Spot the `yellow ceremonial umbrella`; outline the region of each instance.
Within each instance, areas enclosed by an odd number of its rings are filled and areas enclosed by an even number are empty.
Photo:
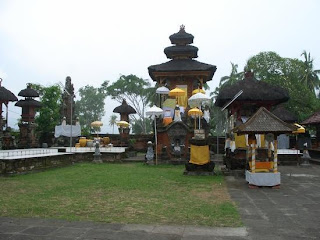
[[[199,89],[196,89],[192,91],[192,95],[193,95],[197,93],[201,93],[205,94],[205,91],[203,89],[197,88]]]
[[[99,121],[95,121],[91,123],[91,127],[99,127],[103,126],[103,122]]]
[[[302,126],[296,123],[294,124],[297,128],[297,130],[292,132],[292,133],[297,134],[301,134],[305,133],[305,128]]]
[[[115,123],[117,124],[116,125],[120,127],[121,128],[125,128],[129,127],[129,123],[125,121],[119,121]]]
[[[103,126],[103,122],[99,121],[95,121],[91,123],[91,127],[96,128],[96,129],[102,126]],[[98,138],[98,134],[96,130],[97,136]]]
[[[193,116],[194,118],[194,122],[195,128],[196,130],[196,118],[202,116],[203,114],[203,112],[199,109],[196,107],[191,109],[188,111],[188,116]]]
[[[185,91],[179,88],[175,88],[173,89],[169,92],[169,96],[170,96],[176,97],[176,101],[178,104],[178,97],[183,96],[185,96]]]

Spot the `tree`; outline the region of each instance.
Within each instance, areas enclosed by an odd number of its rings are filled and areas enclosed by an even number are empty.
[[[124,98],[128,103],[130,105],[136,110],[138,117],[131,115],[135,123],[140,125],[143,133],[146,133],[146,124],[147,124],[145,116],[145,111],[147,106],[150,105],[152,99],[154,99],[155,91],[151,84],[148,80],[140,78],[135,75],[121,75],[119,79],[107,88],[108,94],[114,99],[120,103],[121,103]],[[140,119],[140,121],[136,120]]]
[[[105,113],[104,108],[104,101],[107,95],[106,89],[109,81],[106,81],[98,88],[88,85],[79,89],[80,100],[76,102],[76,106],[75,111],[79,118],[80,123],[82,130],[82,135],[88,135],[93,132],[91,125],[92,121],[100,121]],[[100,127],[96,130],[100,131]]]
[[[238,72],[237,67],[238,69],[238,65],[231,62],[231,71],[229,76],[223,76],[220,80],[219,87],[222,88],[226,86],[229,86],[237,82],[238,81],[243,79],[243,72]]]
[[[306,85],[307,85],[310,90],[311,91],[315,93],[315,89],[319,89],[320,84],[320,80],[318,74],[320,74],[320,70],[314,70],[313,67],[313,60],[310,56],[310,53],[306,54],[308,53],[306,51],[302,51],[304,52],[300,55],[304,57],[304,63],[303,61],[304,68],[304,72],[301,81]]]
[[[109,122],[109,126],[112,126],[113,130],[113,132],[112,132],[114,135],[114,125],[116,124],[117,116],[113,114],[110,116]]]
[[[311,90],[309,86],[301,81],[302,77],[305,73],[305,68],[304,64],[301,60],[288,58],[283,58],[274,52],[262,52],[248,59],[246,66],[247,69],[252,69],[255,74],[255,77],[259,80],[268,82],[274,85],[277,85],[284,88],[288,90],[290,98],[285,107],[296,115],[300,121],[304,119],[320,107],[319,102],[314,93],[314,90]]]
[[[62,99],[62,91],[59,85],[54,85],[47,87],[40,85],[36,84],[32,84],[32,88],[38,91],[40,96],[40,101],[42,106],[39,110],[39,115],[36,116],[35,121],[37,125],[36,130],[40,138],[40,142],[50,142],[53,136],[54,130],[55,130],[55,126],[60,124],[61,119],[60,112],[60,107]]]
[[[143,120],[139,119],[135,120],[132,122],[132,133],[135,134],[149,133],[154,131],[153,128],[153,120],[150,118],[146,118],[144,119],[146,128],[144,129],[142,126],[141,121]]]

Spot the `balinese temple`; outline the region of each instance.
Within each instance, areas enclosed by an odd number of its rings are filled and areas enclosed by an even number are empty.
[[[24,99],[18,101],[18,102],[14,105],[22,108],[21,121],[19,124],[20,134],[19,148],[29,148],[38,147],[38,141],[35,134],[35,128],[36,126],[34,122],[35,120],[36,109],[40,107],[41,107],[41,103],[33,98],[38,97],[39,97],[39,93],[36,90],[32,89],[30,84],[28,84],[26,89],[24,89],[19,92],[18,96],[24,97]]]
[[[247,71],[243,80],[239,81],[232,85],[221,89],[219,94],[215,102],[215,105],[222,108],[226,106],[228,118],[226,142],[226,152],[225,163],[229,169],[241,169],[245,168],[247,148],[248,148],[248,138],[244,135],[238,136],[236,132],[233,134],[231,130],[235,127],[247,121],[260,107],[264,107],[269,111],[271,111],[272,107],[289,100],[289,95],[287,91],[281,87],[275,86],[263,81],[258,81],[254,76],[253,72]],[[259,135],[257,141],[259,147],[258,151],[265,148],[265,144],[264,135]],[[241,95],[237,96],[237,95],[241,90],[243,91]]]
[[[74,113],[75,109],[74,92],[74,87],[72,83],[71,82],[71,77],[69,76],[67,76],[65,82],[65,90],[62,95],[61,117],[61,119],[64,119],[65,117],[66,123],[66,124],[70,125],[74,125],[72,124],[71,123],[71,110],[72,112],[73,119],[72,123],[74,123],[76,118],[75,119]],[[71,107],[71,101],[73,101],[72,104],[72,110]]]
[[[131,114],[135,114],[136,112],[136,111],[132,106],[128,105],[125,99],[124,98],[121,105],[114,108],[113,112],[115,113],[119,113],[120,115],[120,121],[124,121],[128,123],[130,122],[129,115]],[[128,142],[129,137],[130,129],[128,126],[124,127],[123,126],[119,126],[120,140],[121,138],[121,145],[123,144],[127,144]]]
[[[3,149],[7,149],[12,147],[14,147],[10,145],[14,145],[11,136],[4,136],[4,131],[8,126],[8,103],[11,102],[18,101],[17,97],[10,91],[1,85],[2,84],[2,80],[0,77],[0,149],[5,148]],[[6,107],[6,116],[5,121],[2,116],[3,109],[2,107],[3,103]]]
[[[216,66],[200,62],[195,60],[198,56],[198,48],[192,45],[194,37],[193,35],[185,31],[185,26],[181,25],[179,32],[172,34],[169,38],[173,45],[164,49],[164,52],[169,61],[160,64],[154,65],[148,67],[149,74],[152,80],[156,82],[158,87],[166,87],[170,90],[177,88],[184,90],[184,94],[174,99],[168,98],[160,105],[164,111],[165,121],[160,120],[157,124],[157,135],[158,141],[157,149],[158,155],[171,160],[175,159],[174,146],[179,146],[180,150],[179,158],[186,159],[189,152],[189,140],[193,135],[193,128],[190,119],[188,119],[187,112],[189,110],[188,99],[192,96],[192,92],[202,87],[206,82],[211,80],[216,70]],[[181,119],[175,121],[174,115],[177,108],[181,113]]]

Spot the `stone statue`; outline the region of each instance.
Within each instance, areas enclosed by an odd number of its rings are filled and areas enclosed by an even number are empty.
[[[93,163],[103,163],[102,159],[101,161],[100,145],[99,141],[96,141],[95,144],[95,151],[94,155],[93,153],[94,157]]]
[[[181,116],[179,104],[178,106],[177,104],[174,110],[174,122],[181,121],[182,121]]]
[[[145,158],[147,164],[153,164],[154,156],[154,154],[153,145],[151,141],[148,141],[147,146],[148,144],[147,152]]]

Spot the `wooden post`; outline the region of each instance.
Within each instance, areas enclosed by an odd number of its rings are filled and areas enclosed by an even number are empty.
[[[275,137],[274,144],[274,173],[277,173],[278,171],[278,167],[277,163],[278,165],[278,161],[277,157],[278,159],[277,152],[277,140]]]
[[[251,147],[250,144],[247,148],[246,155],[246,163],[249,164],[251,160],[252,155],[251,154]],[[250,165],[249,166],[250,168]]]
[[[271,159],[271,142],[268,141],[268,161],[272,160]]]
[[[255,166],[256,154],[255,149],[256,151],[256,142],[257,141],[253,140],[251,145],[252,147],[252,159],[251,172],[254,173],[255,173]]]

